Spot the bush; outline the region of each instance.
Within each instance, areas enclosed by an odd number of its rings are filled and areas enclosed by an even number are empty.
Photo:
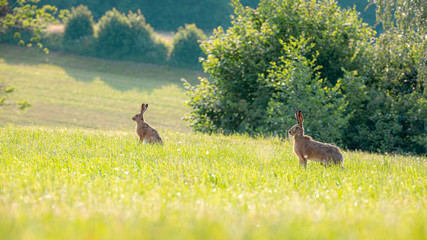
[[[203,62],[204,69],[210,76],[209,82],[196,87],[189,87],[191,100],[188,104],[195,109],[188,119],[195,129],[212,124],[217,126],[207,128],[208,132],[212,129],[226,133],[237,132],[248,132],[252,134],[278,132],[278,128],[287,129],[291,125],[280,125],[284,122],[278,121],[279,126],[272,126],[278,117],[271,108],[280,101],[284,105],[292,104],[293,111],[285,113],[283,107],[279,109],[281,115],[294,115],[296,105],[282,98],[280,94],[287,91],[291,94],[305,96],[303,93],[290,89],[280,88],[271,84],[269,80],[292,85],[291,78],[294,74],[303,74],[298,79],[300,85],[314,84],[314,79],[321,82],[307,88],[301,87],[298,91],[312,91],[306,95],[312,97],[332,98],[332,90],[338,93],[340,89],[339,80],[345,76],[345,72],[358,70],[364,61],[364,52],[368,46],[367,42],[373,34],[372,30],[361,22],[354,10],[340,10],[334,2],[296,1],[275,0],[271,1],[263,0],[256,10],[244,7],[234,1],[236,17],[227,31],[218,28],[210,38],[201,45],[207,57]],[[294,61],[288,52],[291,39],[306,42],[302,47],[306,48],[302,54],[296,57],[306,59]],[[306,104],[307,99],[299,98],[300,110],[307,112],[317,107]],[[284,73],[286,64],[295,65],[306,68]],[[322,120],[315,129],[330,127],[330,123]],[[212,92],[211,98],[207,98],[198,93]],[[340,103],[336,102],[337,106],[327,106],[334,109],[341,108]],[[310,87],[327,90],[319,93]],[[208,106],[213,106],[213,110],[201,110]],[[320,140],[330,139],[325,133]],[[316,65],[303,64],[305,60]],[[306,131],[312,132],[309,123]],[[286,131],[280,131],[281,135]]]
[[[140,61],[148,61],[151,63],[162,63],[166,62],[167,48],[162,42],[156,40],[155,38],[153,29],[145,22],[145,19],[140,12],[136,13],[130,12],[127,16],[114,9],[112,11],[108,11],[99,21],[99,28],[97,46],[97,54],[101,57],[111,59],[122,59]]]
[[[94,23],[92,13],[86,6],[80,5],[76,8],[73,7],[70,15],[66,18],[65,23],[65,29],[62,44],[63,42],[63,49],[68,52],[75,53],[82,55],[94,55],[95,53]]]
[[[132,36],[131,25],[129,19],[123,14],[119,12],[115,9],[111,11],[106,12],[104,16],[98,22],[99,26],[97,44],[96,48],[97,50],[97,54],[101,57],[109,59],[123,59],[127,57],[132,52],[133,34]]]
[[[80,5],[76,8],[72,8],[71,14],[67,17],[65,21],[64,42],[68,42],[72,41],[79,40],[86,37],[92,37],[94,33],[94,23],[92,13],[86,6]]]
[[[427,43],[424,19],[417,14],[402,14],[399,6],[398,16],[385,26],[393,26],[393,21],[408,28],[387,27],[378,39],[371,38],[375,32],[360,21],[355,11],[338,9],[334,2],[263,0],[257,9],[244,8],[234,1],[236,16],[231,27],[225,32],[219,27],[210,38],[201,45],[207,57],[203,62],[204,69],[210,76],[201,80],[200,85],[192,86],[185,82],[190,100],[187,104],[194,109],[187,118],[194,130],[209,132],[264,134],[274,134],[285,135],[288,128],[295,123],[293,114],[298,107],[306,115],[306,132],[321,141],[334,142],[346,148],[372,151],[425,154],[427,134],[427,89],[424,82],[427,77],[426,54]],[[404,6],[411,7],[408,12],[420,12],[416,5]],[[409,20],[400,16],[409,16],[415,19]]]
[[[162,63],[166,63],[167,59],[168,49],[165,44],[161,41],[156,39],[155,34],[153,28],[146,22],[144,17],[139,10],[136,14],[131,12],[127,15],[132,29],[132,37],[134,42],[133,51],[130,55],[130,59],[147,62],[160,64]]]
[[[312,56],[313,60],[309,60],[304,56],[305,52],[310,51],[314,44],[308,44],[309,40],[303,36],[299,39],[294,39],[292,36],[288,44],[284,44],[284,48],[286,55],[280,58],[279,64],[275,65],[268,71],[268,76],[260,78],[273,88],[272,94],[269,98],[267,119],[266,124],[269,124],[265,130],[285,137],[289,128],[293,125],[297,123],[294,116],[295,109],[304,109],[304,115],[306,120],[305,129],[305,133],[317,139],[321,139],[328,142],[342,143],[340,129],[346,125],[348,119],[344,116],[347,103],[341,92],[341,86],[339,81],[333,88],[326,86],[325,80],[321,78],[318,71],[320,67],[316,65],[317,56]],[[251,119],[248,121],[256,121]]]
[[[178,31],[175,35],[173,39],[173,48],[170,55],[170,63],[174,66],[194,68],[200,68],[201,66],[199,58],[205,56],[199,45],[201,40],[206,40],[206,36],[203,31],[197,28],[195,24],[185,25],[185,28],[180,27]]]
[[[427,127],[425,119],[427,119],[427,90],[425,86],[425,82],[427,71],[425,64],[427,60],[424,52],[427,47],[427,40],[416,33],[407,33],[406,37],[393,31],[386,31],[377,40],[375,46],[370,50],[369,54],[371,61],[367,63],[371,68],[369,74],[363,77],[367,79],[366,83],[369,93],[364,101],[356,99],[350,103],[350,108],[355,111],[350,119],[350,123],[343,130],[346,145],[352,149],[362,149],[372,151],[426,154]],[[357,102],[358,107],[352,105]]]

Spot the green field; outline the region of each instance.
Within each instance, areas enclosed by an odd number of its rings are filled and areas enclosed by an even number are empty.
[[[67,56],[56,54],[47,55],[37,49],[29,49],[8,45],[0,45],[0,84],[7,86],[14,86],[16,90],[9,99],[6,105],[0,107],[0,124],[13,123],[17,125],[62,126],[66,127],[71,126],[107,130],[127,130],[135,125],[131,117],[140,110],[141,103],[145,102],[150,104],[146,114],[146,120],[153,125],[160,129],[173,129],[177,131],[189,131],[187,123],[181,120],[182,116],[190,110],[183,104],[186,98],[185,91],[182,86],[181,77],[194,82],[201,73],[193,71],[173,69],[167,67],[127,62],[118,62],[72,56]],[[26,100],[33,105],[26,112],[15,111],[18,107],[15,102],[19,100]]]
[[[191,132],[180,117],[190,110],[182,105],[186,98],[179,79],[183,77],[193,80],[201,73],[133,63],[120,63],[63,55],[42,55],[35,50],[0,45],[0,82],[15,86],[16,90],[5,105],[0,107],[0,239],[427,239],[427,157],[408,157],[343,151],[345,170],[323,167],[310,161],[306,170],[299,166],[290,141],[276,138],[251,138],[247,136],[229,136],[196,134]],[[143,101],[150,103],[146,119],[158,129],[165,142],[164,146],[139,145],[131,118]],[[25,99],[34,105],[27,111],[19,111],[15,101]]]

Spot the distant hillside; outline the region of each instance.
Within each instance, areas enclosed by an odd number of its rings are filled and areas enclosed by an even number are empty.
[[[179,1],[169,0],[158,0],[154,1],[150,0],[112,0],[108,1],[94,0],[42,0],[39,5],[51,4],[56,6],[60,9],[70,9],[81,4],[88,6],[94,16],[95,20],[99,19],[105,12],[114,8],[122,12],[135,11],[140,9],[146,18],[147,22],[157,30],[166,31],[176,31],[178,27],[183,26],[186,24],[195,23],[200,28],[209,31],[216,27],[220,26],[227,27],[230,23],[230,16],[233,12],[230,4],[230,0],[183,0]],[[338,0],[339,6],[352,9],[355,4],[357,10],[363,20],[371,25],[375,25],[375,7],[371,6],[365,12],[365,9],[368,4],[368,0]],[[256,7],[260,0],[240,0],[245,6]]]

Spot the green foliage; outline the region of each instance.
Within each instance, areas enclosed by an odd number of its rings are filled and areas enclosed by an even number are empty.
[[[133,41],[131,33],[131,26],[129,21],[126,16],[115,9],[111,10],[113,11],[108,11],[98,22],[99,26],[97,44],[97,51],[99,55],[106,58],[117,59],[122,59],[126,57],[131,51],[131,42]]]
[[[100,19],[107,10],[114,8],[121,12],[126,12],[131,11],[136,12],[140,10],[147,20],[156,30],[169,31],[174,31],[180,26],[194,23],[202,29],[209,31],[220,25],[229,25],[229,15],[233,13],[229,0],[189,0],[185,1],[163,0],[129,0],[113,1],[91,0],[44,0],[39,4],[51,4],[56,6],[60,9],[71,9],[71,7],[80,4],[86,5],[93,13],[95,19]],[[254,5],[256,1],[250,0],[245,0],[249,4]]]
[[[26,100],[21,100],[23,101],[18,101],[19,109],[23,110],[27,110],[32,104],[30,103]]]
[[[427,48],[427,39],[420,38],[420,34],[413,34],[410,39],[394,32],[387,31],[382,34],[369,54],[372,58],[369,63],[371,70],[367,76],[367,84],[370,93],[368,99],[354,116],[355,118],[344,132],[349,138],[348,144],[352,144],[351,148],[361,147],[363,149],[374,151],[379,150],[383,152],[408,152],[422,154],[427,152],[426,146],[427,138],[427,94],[425,85],[427,70],[425,64],[427,60],[425,52]],[[364,136],[353,138],[351,136]]]
[[[7,98],[6,95],[7,95],[13,92],[15,88],[14,87],[10,87],[6,88],[1,85],[0,86],[0,91],[1,89],[0,95],[1,99],[0,97],[0,106],[4,104],[5,103]]]
[[[230,26],[230,15],[234,12],[230,5],[231,0],[188,0],[184,1],[162,0],[123,0],[119,1],[85,0],[42,0],[38,5],[48,4],[56,6],[60,9],[66,9],[71,10],[72,7],[81,4],[88,6],[97,21],[106,12],[114,7],[123,12],[131,11],[135,12],[140,8],[147,20],[156,30],[167,31],[174,31],[180,26],[193,23],[208,33],[214,28],[221,26],[226,27]],[[338,0],[338,5],[347,8],[353,8],[356,4],[356,9],[364,20],[371,25],[375,25],[375,7],[366,8],[368,5],[368,0]],[[254,8],[258,6],[259,0],[242,0],[242,5]]]
[[[64,41],[68,42],[69,41],[79,40],[85,37],[93,37],[94,31],[94,24],[93,17],[91,11],[86,7],[88,6],[80,5],[75,8],[73,7],[70,15],[66,19],[65,24]]]
[[[99,27],[97,43],[97,54],[102,57],[110,59],[144,60],[148,60],[152,63],[161,63],[166,61],[167,49],[163,43],[155,39],[153,29],[147,24],[146,24],[144,16],[139,12],[135,13],[130,12],[127,16],[114,9],[112,11],[108,11],[99,21]]]
[[[40,48],[44,48],[41,43],[42,33],[48,23],[56,23],[57,8],[50,5],[44,5],[39,8],[37,4],[40,0],[20,0],[9,6],[9,1],[0,1],[0,32],[0,37],[4,38],[9,41],[13,39],[19,43],[19,45],[25,45],[29,47],[33,46],[34,43]],[[28,34],[28,38],[21,38],[22,33]],[[60,15],[61,17],[65,11],[61,11]],[[7,36],[2,36],[4,34]]]
[[[8,94],[9,95],[14,92],[15,88],[15,87],[12,86],[8,87],[7,88],[2,85],[0,85],[0,106],[4,105],[6,102]],[[20,107],[18,107],[22,110],[27,110],[31,105],[32,104],[25,100],[23,100],[17,102]]]
[[[359,20],[356,11],[339,9],[334,2],[299,1],[262,1],[257,9],[244,8],[239,2],[234,2],[236,17],[228,31],[218,28],[212,37],[201,45],[207,56],[202,65],[210,77],[197,86],[186,85],[190,99],[188,103],[194,110],[187,118],[194,129],[199,131],[232,133],[271,134],[285,135],[289,127],[295,123],[293,113],[297,107],[306,114],[306,132],[318,140],[338,143],[341,147],[386,152],[406,152],[420,154],[426,154],[427,118],[426,91],[427,62],[425,29],[420,26],[423,18],[413,17],[414,25],[397,21],[394,28],[389,28],[377,39],[372,38],[374,31]],[[413,9],[406,14],[419,13]],[[403,26],[412,26],[405,29],[399,29]]]
[[[316,66],[316,56],[313,56],[313,60],[308,60],[304,55],[306,51],[310,52],[315,45],[314,43],[308,44],[309,41],[303,37],[298,41],[291,36],[289,44],[284,44],[284,52],[288,55],[281,57],[281,61],[277,65],[273,64],[266,77],[261,79],[274,89],[269,103],[267,123],[270,124],[266,130],[274,132],[282,136],[286,136],[288,131],[296,122],[294,115],[295,109],[304,109],[306,122],[306,133],[316,139],[322,139],[329,142],[338,142],[341,136],[340,129],[345,125],[347,120],[344,115],[347,104],[341,93],[341,86],[339,80],[332,89],[319,75],[320,66]]]
[[[201,65],[198,58],[203,57],[204,53],[199,46],[201,41],[206,40],[206,36],[203,31],[197,28],[195,24],[185,25],[185,28],[180,27],[176,33],[173,38],[173,48],[170,55],[170,63],[175,66],[197,68],[201,67]]]
[[[168,50],[165,43],[155,37],[153,28],[148,24],[147,24],[143,15],[142,15],[140,11],[136,13],[129,12],[128,17],[131,27],[131,31],[133,42],[132,51],[129,55],[131,59],[149,62],[150,63],[165,63],[167,58]]]
[[[417,31],[424,34],[427,27],[427,23],[426,2],[423,0],[397,0],[393,1],[377,0],[367,0],[372,3],[375,4],[376,8],[377,22],[382,24],[386,31],[392,29],[398,29],[404,31]]]
[[[75,8],[73,6],[71,13],[65,20],[65,29],[63,39],[63,46],[65,50],[74,53],[78,53],[84,55],[93,55],[95,46],[94,29],[94,23],[92,13],[86,6],[80,5]]]
[[[200,93],[205,92],[206,87],[212,88],[213,113],[215,117],[209,115],[210,121],[218,125],[214,128],[225,133],[236,132],[247,132],[254,134],[261,132],[278,132],[278,128],[282,127],[281,133],[286,133],[285,126],[272,126],[276,121],[277,116],[269,116],[275,112],[269,108],[276,104],[271,102],[272,98],[276,98],[275,102],[285,100],[289,94],[297,95],[302,93],[286,93],[286,96],[279,97],[285,93],[285,88],[280,88],[269,83],[268,76],[278,82],[291,83],[291,79],[282,79],[291,77],[296,74],[301,84],[310,84],[312,76],[323,82],[315,86],[326,91],[318,93],[320,98],[327,98],[328,94],[334,94],[339,92],[338,80],[344,76],[344,70],[354,71],[363,61],[363,53],[367,47],[366,42],[373,34],[372,30],[360,21],[355,11],[338,9],[334,2],[309,2],[301,1],[262,1],[256,10],[244,7],[238,3],[234,2],[236,17],[230,28],[226,32],[221,28],[217,29],[211,37],[201,45],[207,57],[203,62],[204,69],[210,76],[210,83],[200,87]],[[194,107],[196,113],[210,104],[204,102],[205,98],[199,95],[196,87],[189,91],[196,91],[190,94],[191,99],[189,105]],[[299,55],[303,60],[294,61],[292,54],[288,52],[292,49],[290,43],[292,39],[305,42],[300,48],[308,48]],[[279,103],[289,106],[293,111],[281,114],[293,115],[296,106],[294,100]],[[201,118],[195,117],[193,113],[189,119],[193,126],[207,125],[197,122],[206,117]],[[306,99],[302,98],[298,100],[300,109],[304,112],[312,107],[305,104]],[[296,65],[306,68],[286,73],[286,65]],[[325,129],[331,124],[324,120],[321,126]],[[341,103],[336,102],[335,110],[341,108]],[[298,91],[308,91],[309,86],[305,90],[301,87]],[[282,72],[275,75],[274,71]]]
[[[353,101],[357,106],[350,104],[350,108],[355,110],[344,132],[346,143],[351,149],[358,148],[372,151],[393,152],[405,152],[423,154],[427,153],[427,94],[426,89],[427,69],[426,65],[427,59],[427,40],[425,36],[427,25],[425,24],[426,16],[422,14],[424,1],[373,1],[377,7],[378,20],[383,24],[385,30],[376,41],[367,53],[369,61],[366,63],[365,74],[360,76],[365,79],[368,94],[364,99]]]

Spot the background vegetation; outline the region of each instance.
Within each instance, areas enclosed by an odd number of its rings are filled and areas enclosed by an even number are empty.
[[[297,108],[306,113],[306,132],[316,139],[335,143],[344,148],[386,152],[406,152],[425,154],[427,144],[427,93],[425,88],[426,78],[427,46],[425,18],[421,2],[406,9],[406,15],[392,9],[400,6],[378,8],[396,15],[390,23],[388,14],[382,21],[387,28],[377,39],[373,38],[374,32],[371,27],[362,22],[354,10],[340,8],[333,2],[299,1],[262,1],[257,9],[245,8],[235,1],[235,19],[226,31],[219,27],[210,38],[201,45],[207,57],[203,62],[204,70],[210,75],[197,86],[186,85],[190,99],[189,104],[194,110],[188,117],[193,129],[205,132],[268,134],[285,136],[287,131],[295,122],[293,115]],[[411,13],[414,18],[401,18],[398,14],[406,16]]]
[[[230,26],[230,17],[233,13],[233,9],[230,4],[231,0],[201,0],[197,1],[191,0],[182,1],[160,0],[155,1],[141,0],[120,0],[122,1],[113,0],[108,2],[96,0],[71,0],[67,1],[53,0],[44,0],[39,3],[39,7],[46,4],[57,6],[60,9],[68,9],[68,10],[81,4],[88,6],[93,13],[95,20],[99,19],[107,11],[116,8],[120,11],[126,13],[130,11],[136,12],[139,8],[150,24],[157,30],[164,31],[175,31],[181,26],[194,23],[202,29],[209,32],[214,28],[221,26],[226,27]],[[353,1],[347,0],[339,0],[338,3],[340,7],[351,8],[356,7],[364,21],[372,25],[375,25],[375,7],[368,7],[368,0],[357,0]],[[260,0],[242,0],[241,4],[255,8],[258,4]]]

